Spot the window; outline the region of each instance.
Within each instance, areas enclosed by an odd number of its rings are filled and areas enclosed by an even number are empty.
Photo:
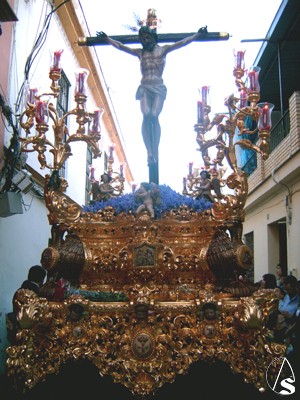
[[[61,72],[61,77],[58,82],[60,89],[59,95],[57,99],[57,110],[59,114],[60,118],[61,117],[68,111],[69,97],[69,90],[71,86],[71,85],[63,70]]]
[[[60,91],[57,100],[57,104],[56,108],[60,118],[61,117],[67,113],[68,109],[69,101],[69,93],[71,85],[63,70],[61,72],[61,77],[58,82],[58,83],[60,87]],[[64,165],[61,167],[59,175],[62,177],[66,178],[66,166],[64,162]],[[64,136],[63,141],[67,140]],[[67,126],[67,118],[65,122]]]
[[[85,199],[86,205],[88,205],[90,201],[91,184],[90,183],[90,168],[92,165],[92,157],[93,157],[91,149],[87,146],[86,169],[85,194]]]

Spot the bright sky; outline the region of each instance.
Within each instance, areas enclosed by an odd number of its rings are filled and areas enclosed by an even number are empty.
[[[209,42],[196,42],[168,54],[163,78],[168,92],[160,118],[162,132],[159,150],[159,183],[168,185],[178,192],[182,192],[182,180],[188,171],[188,163],[193,162],[195,167],[204,165],[198,148],[194,126],[197,122],[197,101],[199,97],[198,89],[205,85],[210,87],[211,120],[215,113],[225,112],[224,99],[229,95],[237,91],[232,73],[234,64],[234,50],[244,50],[246,68],[250,68],[261,46],[261,42],[239,43],[243,39],[257,39],[265,37],[280,5],[282,0],[252,0],[248,2],[237,0],[215,0],[205,1],[185,0],[185,2],[156,0],[111,0],[99,3],[94,0],[80,0],[91,32],[91,36],[95,36],[97,31],[103,31],[108,35],[131,34],[125,25],[135,25],[134,14],[145,20],[149,8],[156,8],[158,17],[163,21],[157,33],[194,33],[200,28],[207,25],[208,32],[228,32],[231,38],[227,41]],[[136,182],[148,181],[149,177],[146,152],[141,133],[142,114],[140,110],[139,101],[135,100],[135,94],[141,78],[139,60],[110,46],[98,46],[97,50],[103,73],[118,119],[133,174]]]

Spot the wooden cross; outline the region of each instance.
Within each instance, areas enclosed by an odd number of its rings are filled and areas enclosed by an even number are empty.
[[[193,34],[193,33],[177,33],[157,34],[158,38],[158,43],[171,43],[176,42],[180,40]],[[194,41],[200,42],[209,41],[221,41],[229,39],[229,34],[225,32],[208,32]],[[97,37],[79,37],[78,42],[78,46],[91,46],[110,45],[103,38],[95,36]],[[136,44],[140,43],[139,36],[137,35],[111,35],[110,37],[115,40],[119,41],[124,44]]]
[[[194,41],[210,41],[229,40],[229,34],[224,32],[208,32],[205,26],[203,34],[198,38]],[[194,34],[192,33],[170,33],[166,34],[157,34],[158,43],[174,43]],[[110,45],[104,38],[100,36],[94,37],[79,37],[78,42],[79,46],[93,46]],[[135,44],[140,43],[139,35],[118,35],[109,37],[113,39],[124,44]],[[149,170],[149,183],[153,182],[154,183],[159,184],[159,179],[158,160],[153,164],[148,166]],[[156,29],[154,29],[154,30],[156,34]]]

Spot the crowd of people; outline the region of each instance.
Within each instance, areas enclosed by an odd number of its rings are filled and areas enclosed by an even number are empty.
[[[267,326],[272,331],[272,340],[278,343],[286,344],[287,348],[286,355],[292,359],[300,356],[300,347],[298,343],[300,336],[300,282],[294,275],[285,275],[282,270],[282,269],[279,263],[276,267],[275,274],[269,273],[264,274],[260,283],[260,288],[265,289],[277,289],[278,299],[278,308],[269,315]]]

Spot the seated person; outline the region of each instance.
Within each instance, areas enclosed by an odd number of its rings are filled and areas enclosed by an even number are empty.
[[[277,264],[275,272],[276,274],[277,285],[279,288],[283,288],[284,278],[285,280],[286,275],[285,275],[283,270],[280,264]]]
[[[300,334],[300,302],[295,313],[295,317],[294,321],[288,328],[285,332],[285,337],[284,341],[287,346],[287,355],[296,362],[297,360],[297,364],[300,356],[300,348],[299,344]],[[298,294],[300,297],[300,280],[298,280],[297,283],[297,288]]]
[[[286,332],[295,321],[296,317],[296,312],[299,306],[300,298],[297,287],[297,280],[294,276],[290,275],[285,278],[283,287],[286,293],[280,301],[279,300],[277,315],[277,321],[281,321],[280,326],[276,325],[274,328],[274,340],[283,344]]]
[[[18,290],[23,289],[31,290],[37,294],[41,293],[40,292],[40,289],[44,282],[47,273],[45,269],[42,266],[38,265],[33,265],[29,270],[27,279],[23,282],[21,286],[15,293],[12,300],[13,304],[13,309],[14,307],[15,300]]]
[[[38,294],[39,290],[43,283],[46,276],[46,271],[42,266],[38,265],[33,265],[29,270],[27,280],[23,281],[22,285],[21,285],[20,289],[26,289],[31,290]]]
[[[267,274],[264,274],[260,283],[260,287],[263,289],[273,289],[277,288],[277,283],[275,275],[270,273],[265,273]]]

